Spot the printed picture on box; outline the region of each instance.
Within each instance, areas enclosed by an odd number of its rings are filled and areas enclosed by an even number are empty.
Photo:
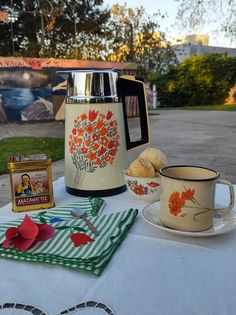
[[[47,194],[48,194],[49,191],[48,186],[48,178],[47,173],[46,171],[42,171],[40,172],[29,172],[21,174],[14,174],[14,185],[15,197],[36,195]]]
[[[18,184],[16,189],[16,193],[15,194],[17,198],[17,196],[28,195],[32,195],[34,191],[34,188],[30,181],[30,176],[26,173],[21,175],[21,183]]]

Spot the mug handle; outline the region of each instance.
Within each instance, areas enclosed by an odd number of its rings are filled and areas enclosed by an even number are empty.
[[[222,185],[227,185],[229,188],[230,198],[230,202],[228,206],[223,208],[215,208],[214,210],[218,212],[223,212],[227,213],[231,211],[233,209],[234,205],[234,190],[233,186],[230,182],[223,179],[219,179],[215,182],[217,183],[224,184]]]

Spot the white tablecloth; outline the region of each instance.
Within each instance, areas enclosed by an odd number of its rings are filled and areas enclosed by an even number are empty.
[[[104,198],[107,203],[103,213],[134,208],[139,208],[139,215],[127,236],[100,277],[93,276],[89,273],[75,271],[65,268],[10,260],[0,259],[0,304],[8,302],[18,302],[35,305],[44,310],[51,315],[55,315],[66,309],[84,301],[95,300],[106,304],[118,315],[181,315],[185,314],[198,315],[227,315],[236,314],[236,274],[235,270],[236,262],[236,230],[222,235],[205,238],[196,238],[173,235],[159,230],[145,222],[141,215],[141,211],[146,203],[132,199],[128,192],[125,193],[111,197]],[[54,183],[54,198],[57,206],[78,200],[78,197],[67,194],[65,190],[63,177]],[[17,214],[11,212],[11,204],[0,209],[0,221],[4,221],[25,215],[25,213]],[[226,205],[228,193],[224,186],[217,185],[216,200],[218,205]]]

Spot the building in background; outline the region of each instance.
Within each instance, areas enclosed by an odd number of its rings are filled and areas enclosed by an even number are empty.
[[[180,63],[185,59],[190,57],[194,55],[204,55],[215,54],[226,55],[229,57],[235,57],[236,55],[236,48],[221,47],[215,46],[209,46],[209,35],[194,34],[183,37],[182,39],[176,40],[172,42],[172,46],[176,53],[176,56],[179,63]]]

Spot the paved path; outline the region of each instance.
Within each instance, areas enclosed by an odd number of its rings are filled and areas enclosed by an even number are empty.
[[[25,122],[27,123],[0,123],[0,140],[7,137],[20,136],[32,136],[45,137],[43,136],[52,137],[64,137],[64,124],[63,122],[59,122],[53,121],[53,122],[31,123]]]
[[[170,110],[161,110],[160,115],[150,116],[150,120],[151,140],[150,144],[159,148],[167,154],[169,164],[190,164],[201,165],[213,168],[221,172],[221,177],[236,183],[236,112],[194,111]],[[48,123],[34,123],[18,124],[14,123],[6,124],[0,124],[0,139],[12,136],[39,136],[64,137],[64,124],[60,122],[52,122]],[[11,201],[9,182],[9,175],[4,175],[0,177],[0,207]],[[52,167],[53,171],[53,181],[64,175],[64,161],[54,162]],[[130,125],[132,130],[132,134],[138,134],[138,130],[137,126],[140,121],[136,118],[130,121]],[[128,152],[129,161],[135,158],[145,148],[143,147]]]

